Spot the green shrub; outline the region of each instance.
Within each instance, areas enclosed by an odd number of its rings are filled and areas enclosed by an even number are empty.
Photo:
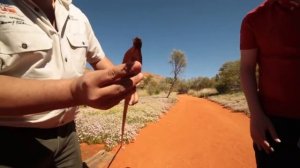
[[[223,82],[218,82],[215,87],[216,87],[217,91],[221,94],[224,93],[228,93],[230,90],[228,84],[222,83]]]
[[[241,90],[240,83],[240,62],[239,60],[237,61],[232,61],[224,63],[220,69],[219,68],[219,72],[216,76],[216,89],[217,89],[219,93],[226,93],[233,92],[237,92]]]
[[[151,80],[147,86],[146,89],[148,94],[151,95],[156,95],[160,93],[160,89],[159,86],[157,82],[153,80]]]
[[[178,94],[187,94],[189,90],[189,88],[186,82],[181,82],[181,80],[178,84],[177,89]]]

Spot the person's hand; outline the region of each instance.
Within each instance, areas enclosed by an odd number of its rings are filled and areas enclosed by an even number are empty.
[[[131,106],[136,104],[137,102],[138,104],[139,96],[138,98],[138,94],[136,91],[128,97],[126,98],[130,99],[128,104],[131,105]]]
[[[274,150],[269,141],[267,140],[266,133],[269,133],[274,141],[274,142],[279,143],[282,141],[279,139],[275,129],[269,118],[264,114],[262,113],[263,114],[256,115],[252,115],[250,119],[250,128],[251,136],[255,145],[256,145],[259,150],[263,150],[267,153],[269,154],[275,151]]]
[[[74,81],[72,85],[71,90],[73,97],[77,104],[82,104],[90,106],[95,108],[102,109],[109,109],[117,104],[123,99],[133,94],[136,90],[136,85],[142,80],[143,76],[141,73],[141,63],[136,62],[129,64],[122,64],[114,67],[110,69],[93,71],[94,72],[89,72]]]

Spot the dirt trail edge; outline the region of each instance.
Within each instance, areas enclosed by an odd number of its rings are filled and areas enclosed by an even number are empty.
[[[179,97],[179,101],[171,108],[169,112],[160,119],[159,122],[150,124],[141,131],[134,143],[126,144],[119,152],[110,166],[110,168],[256,168],[254,154],[252,147],[252,142],[249,133],[249,118],[241,113],[235,113],[207,100],[184,95]],[[107,167],[110,162],[101,163],[94,167],[100,168]],[[108,154],[112,157],[118,151],[118,147]]]

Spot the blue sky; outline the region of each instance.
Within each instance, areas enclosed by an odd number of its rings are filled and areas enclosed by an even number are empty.
[[[249,11],[261,3],[264,0],[161,0],[112,0],[108,1],[98,0],[73,0],[73,3],[81,9],[86,14],[90,21],[105,53],[115,64],[120,64],[126,50],[131,47],[133,38],[137,36],[141,37],[143,41],[143,46],[142,50],[143,56],[143,71],[154,73],[167,77],[172,76],[171,71],[171,67],[168,63],[170,55],[173,49],[182,50],[187,57],[187,66],[181,78],[190,78],[202,76],[212,77],[216,75],[219,69],[225,62],[239,59],[239,41],[240,25],[243,18]]]

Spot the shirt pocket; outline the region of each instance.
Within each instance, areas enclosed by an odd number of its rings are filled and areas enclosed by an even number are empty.
[[[86,50],[87,46],[87,41],[86,37],[82,34],[70,34],[66,36],[68,37],[67,38],[69,42],[71,47],[75,50],[79,48],[85,48]]]
[[[0,69],[0,73],[8,75],[17,76],[25,76],[31,71],[38,66],[41,67],[47,63],[51,57],[49,50],[52,49],[52,41],[45,33],[41,31],[26,30],[21,30],[17,29],[17,30],[11,29],[13,30],[2,30],[0,38],[0,56],[1,62]]]
[[[9,31],[1,32],[0,41],[1,46],[0,49],[0,53],[5,54],[13,54],[43,50],[47,50],[51,48],[52,48],[52,41],[45,33],[35,32],[25,31],[19,30],[17,31]]]
[[[69,34],[68,33],[67,38],[69,45],[70,48],[68,52],[69,52],[70,61],[71,61],[73,68],[73,70],[82,75],[86,66],[86,58],[88,45],[87,44],[87,39],[85,35],[83,34]]]

